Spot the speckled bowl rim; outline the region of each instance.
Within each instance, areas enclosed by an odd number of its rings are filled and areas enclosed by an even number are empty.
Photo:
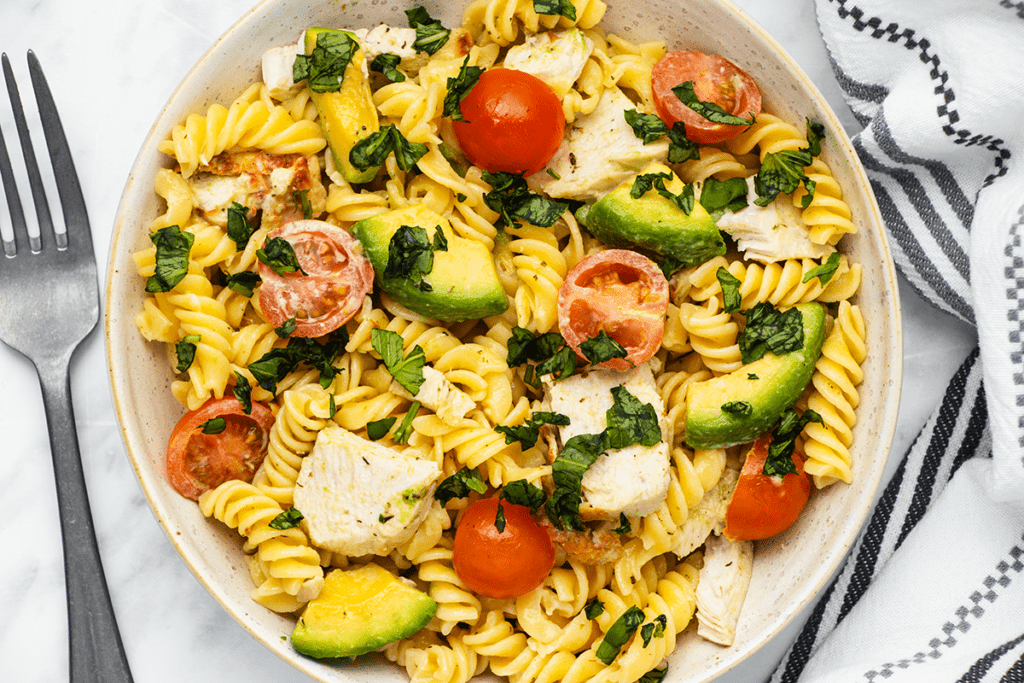
[[[170,96],[142,146],[126,185],[116,218],[108,262],[105,322],[106,350],[114,404],[129,459],[150,506],[169,539],[201,584],[251,635],[302,672],[320,681],[370,680],[357,674],[359,664],[331,668],[295,653],[287,643],[282,643],[279,633],[269,633],[256,625],[258,619],[249,613],[249,608],[264,609],[254,603],[245,605],[224,591],[223,578],[206,575],[182,536],[182,525],[162,501],[166,480],[145,458],[144,427],[136,418],[131,399],[133,378],[127,353],[130,334],[139,335],[132,322],[134,311],[122,318],[118,306],[125,290],[121,282],[137,275],[120,272],[133,249],[141,223],[131,218],[140,192],[152,191],[152,177],[140,175],[148,158],[174,122],[166,121],[173,104],[183,98],[200,99],[193,90],[222,47],[275,5],[284,5],[290,0],[263,0],[249,11],[214,43]],[[705,0],[704,4],[720,7],[767,47],[787,73],[809,93],[817,112],[829,133],[831,153],[850,163],[851,176],[842,182],[848,197],[855,192],[864,199],[859,220],[863,236],[881,254],[882,306],[889,332],[882,348],[869,346],[872,355],[884,351],[883,358],[869,358],[869,362],[881,362],[889,379],[876,420],[875,455],[868,468],[856,471],[861,493],[849,518],[840,523],[831,545],[827,545],[814,571],[771,621],[758,631],[758,638],[721,651],[723,655],[697,675],[680,679],[677,667],[665,681],[708,681],[731,669],[771,640],[816,597],[846,555],[867,517],[884,470],[887,455],[895,433],[902,375],[902,331],[896,275],[879,211],[866,176],[851,143],[823,96],[781,45],[729,0]],[[869,328],[868,340],[878,342]],[[675,655],[686,648],[681,642]],[[380,680],[395,677],[386,673]]]

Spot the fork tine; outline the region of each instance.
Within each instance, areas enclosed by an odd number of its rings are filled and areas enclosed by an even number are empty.
[[[14,233],[12,241],[3,240],[3,245],[5,256],[12,257],[16,255],[18,242],[24,247],[28,242],[28,232],[20,197],[16,186],[11,163],[1,129],[0,131],[0,172],[11,217]],[[5,52],[0,57],[3,63],[5,72],[9,69],[9,61]]]
[[[4,53],[2,63],[8,92],[20,140],[40,230],[40,237],[29,237],[32,252],[38,252],[51,241],[54,231],[50,212],[23,109],[20,95],[9,60]]]
[[[65,220],[67,235],[57,235],[58,248],[65,248],[72,239],[80,241],[91,252],[92,244],[88,213],[70,150],[56,106],[41,66],[34,52],[30,49],[27,54],[28,64],[46,141]]]

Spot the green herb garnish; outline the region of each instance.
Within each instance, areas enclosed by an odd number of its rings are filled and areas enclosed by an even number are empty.
[[[482,175],[484,181],[491,185],[493,190],[483,196],[486,205],[500,215],[499,226],[511,227],[522,221],[541,227],[550,227],[569,209],[567,204],[554,201],[530,192],[525,179],[521,173],[500,172],[494,173],[484,171]]]
[[[405,82],[406,76],[401,72],[397,68],[402,59],[397,55],[392,53],[380,53],[372,61],[369,67],[371,71],[382,73],[390,82]]]
[[[372,441],[376,441],[382,438],[386,435],[397,420],[397,417],[389,417],[383,419],[367,423],[367,436]]]
[[[181,341],[177,342],[175,346],[177,361],[176,370],[180,373],[186,372],[191,366],[194,361],[197,345],[201,340],[201,335],[187,335]]]
[[[481,494],[486,492],[487,486],[478,470],[466,467],[462,468],[439,483],[434,494],[435,499],[443,505],[453,498],[465,498],[471,491]]]
[[[310,90],[317,93],[338,92],[341,88],[346,70],[359,46],[358,42],[349,34],[341,31],[324,31],[317,34],[314,48],[309,55],[297,55],[293,67],[293,81],[298,83],[305,79]]]
[[[511,444],[518,441],[522,444],[522,449],[526,450],[533,447],[538,439],[540,427],[546,424],[550,424],[558,426],[569,426],[569,418],[561,414],[552,412],[536,411],[522,425],[514,426],[507,426],[499,425],[494,427],[495,431],[504,434],[506,444]]]
[[[728,113],[720,106],[713,102],[706,102],[699,99],[694,90],[694,81],[686,81],[672,88],[673,94],[684,104],[703,118],[713,123],[738,126],[750,126],[756,121],[753,114],[747,119]]]
[[[145,291],[152,293],[168,292],[183,280],[188,271],[189,254],[195,238],[193,234],[182,230],[176,224],[158,230],[150,234],[150,238],[156,247],[156,259],[155,272],[146,282]]]
[[[292,507],[287,510],[277,515],[269,524],[270,527],[277,530],[285,530],[299,526],[299,524],[304,517],[300,511],[296,507]]]
[[[444,27],[439,20],[434,20],[423,6],[418,6],[412,9],[405,10],[410,28],[416,29],[416,38],[412,46],[417,50],[425,52],[429,55],[433,55],[447,43],[450,31]]]
[[[381,356],[386,367],[395,380],[411,394],[415,396],[423,382],[423,368],[426,361],[423,349],[418,344],[407,356],[403,357],[403,339],[397,332],[375,328],[371,332],[371,345]]]
[[[645,619],[643,611],[635,605],[628,609],[612,624],[598,648],[596,652],[597,658],[605,664],[610,665],[619,653],[621,649],[632,636]]]

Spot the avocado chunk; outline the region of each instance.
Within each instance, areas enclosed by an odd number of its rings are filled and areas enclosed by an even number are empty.
[[[632,249],[644,252],[657,261],[669,260],[680,267],[698,265],[726,252],[726,245],[713,219],[699,202],[695,202],[689,214],[669,199],[652,190],[637,198],[633,198],[630,193],[634,180],[630,179],[591,205],[585,205],[577,210],[576,217],[593,236],[612,247]]]
[[[292,645],[298,653],[317,658],[352,657],[374,651],[392,642],[410,636],[425,627],[437,610],[437,603],[428,595],[408,585],[389,571],[371,563],[355,569],[331,571],[325,578],[324,585],[318,596],[308,603],[291,636]]]
[[[492,316],[504,312],[508,307],[508,300],[501,285],[492,256],[483,243],[457,236],[446,219],[421,203],[358,221],[351,230],[360,241],[375,271],[378,286],[398,302],[416,313],[442,321],[458,321]],[[422,283],[416,277],[385,277],[389,259],[389,247],[394,234],[403,226],[423,228],[430,243],[436,242],[435,231],[440,229],[447,242],[447,251],[433,250],[433,268],[422,276]]]
[[[311,98],[319,113],[319,119],[336,167],[345,179],[352,183],[365,183],[373,179],[377,174],[379,166],[362,169],[356,168],[351,162],[349,156],[352,149],[358,141],[379,130],[379,120],[363,65],[366,59],[363,49],[357,48],[344,71],[340,89],[334,92],[319,93],[310,89]],[[322,33],[346,35],[358,44],[354,34],[340,30],[312,27],[305,32],[305,55],[312,55],[317,45],[317,36]]]
[[[752,441],[775,425],[785,411],[795,403],[811,379],[825,339],[825,309],[820,303],[812,302],[795,306],[802,314],[803,347],[777,356],[769,352],[760,359],[746,365],[731,373],[688,386],[686,398],[686,423],[683,439],[692,448],[719,448]],[[725,404],[747,403],[749,411],[730,412],[722,409]]]

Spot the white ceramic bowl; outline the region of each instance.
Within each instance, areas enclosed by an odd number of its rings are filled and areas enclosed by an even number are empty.
[[[840,562],[865,519],[882,474],[895,428],[901,376],[901,331],[895,274],[869,184],[847,137],[821,94],[774,40],[725,0],[652,0],[611,2],[602,24],[609,30],[633,40],[664,39],[670,49],[689,49],[725,55],[744,67],[761,87],[765,109],[799,125],[806,116],[822,122],[828,131],[823,156],[842,185],[859,231],[843,240],[842,249],[863,266],[863,281],[857,301],[866,319],[869,351],[854,435],[855,482],[818,492],[795,527],[781,537],[757,544],[754,574],[740,620],[735,644],[727,649],[699,639],[690,628],[681,635],[667,681],[673,683],[707,681],[740,662],[778,633],[817,593]],[[164,348],[141,338],[133,320],[142,305],[144,280],[136,275],[132,253],[150,244],[145,226],[164,209],[153,190],[154,173],[171,161],[156,150],[175,124],[217,102],[228,103],[259,75],[259,58],[267,47],[290,44],[306,26],[371,27],[381,23],[406,26],[405,3],[379,1],[344,3],[307,0],[266,0],[244,17],[211,48],[172,95],[141,150],[129,178],[117,216],[109,263],[105,322],[112,389],[126,447],[143,490],[172,543],[201,582],[245,628],[275,653],[320,682],[401,680],[406,674],[382,657],[372,656],[341,664],[323,664],[296,654],[287,641],[295,620],[269,611],[249,599],[250,583],[237,533],[203,518],[195,503],[180,496],[166,481],[164,463],[167,438],[183,411],[170,394],[171,377]],[[461,5],[436,2],[422,3],[448,27],[461,24]]]

